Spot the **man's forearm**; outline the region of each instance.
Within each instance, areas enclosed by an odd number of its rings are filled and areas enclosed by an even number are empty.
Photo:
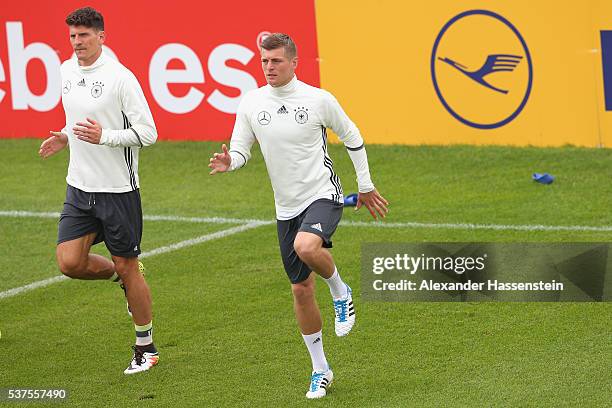
[[[372,191],[375,188],[370,175],[368,162],[367,158],[367,154],[364,146],[362,144],[362,147],[356,150],[347,148],[348,153],[350,157],[356,172],[359,192],[364,193]]]
[[[157,140],[157,134],[156,130],[147,126],[141,126],[136,128],[132,126],[131,128],[118,130],[108,129],[103,129],[100,144],[115,147],[140,147],[152,145]]]

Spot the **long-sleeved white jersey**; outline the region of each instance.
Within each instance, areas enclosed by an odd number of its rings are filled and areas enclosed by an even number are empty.
[[[62,89],[62,102],[66,117],[66,124],[62,132],[67,134],[70,150],[70,161],[66,180],[68,184],[86,192],[106,192],[119,193],[139,189],[138,166],[139,148],[156,143],[157,133],[152,115],[142,90],[135,76],[126,67],[103,53],[92,66],[82,67],[74,57],[64,62],[61,67]],[[73,132],[77,122],[87,122],[87,118],[97,121],[103,128],[100,144],[93,144],[77,139]]]
[[[363,140],[355,124],[350,120],[337,101],[329,92],[306,84],[294,77],[287,85],[280,87],[263,86],[246,94],[239,105],[230,146],[231,164],[230,171],[245,165],[251,155],[250,150],[255,140],[259,142],[274,192],[277,220],[288,220],[298,215],[317,199],[326,198],[341,203],[343,199],[342,187],[327,151],[327,128],[331,128],[346,146],[355,168],[360,192],[367,192],[374,189],[370,176]]]

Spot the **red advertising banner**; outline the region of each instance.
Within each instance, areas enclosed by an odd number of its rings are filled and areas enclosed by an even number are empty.
[[[265,83],[260,64],[258,42],[267,32],[286,32],[296,41],[300,58],[297,75],[304,82],[319,86],[319,73],[314,0],[293,1],[282,8],[249,1],[204,2],[187,0],[160,3],[138,0],[129,2],[91,1],[87,3],[102,13],[105,19],[106,49],[134,73],[142,86],[155,120],[160,139],[225,140],[230,136],[238,103],[244,93]],[[62,62],[72,56],[65,17],[73,10],[84,6],[84,2],[61,0],[57,1],[9,2],[3,4],[0,13],[0,137],[47,137],[49,130],[60,130],[64,125],[64,115],[61,103],[61,83],[59,69]]]

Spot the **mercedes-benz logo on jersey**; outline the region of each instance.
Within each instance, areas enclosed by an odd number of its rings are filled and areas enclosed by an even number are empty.
[[[70,90],[71,88],[71,82],[68,80],[66,80],[63,85],[63,86],[62,90],[63,94],[67,94]]]
[[[461,13],[450,19],[443,27],[434,42],[430,63],[431,75],[435,91],[444,108],[456,119],[466,125],[480,129],[493,129],[506,125],[519,115],[528,101],[532,87],[533,73],[532,60],[526,43],[519,31],[503,16],[487,10],[470,10]]]
[[[101,96],[103,91],[103,86],[105,85],[101,82],[97,81],[93,83],[91,91],[91,95],[95,98],[97,98]]]
[[[293,110],[297,113],[295,113],[295,119],[297,123],[301,124],[305,124],[308,120],[308,112],[307,114],[308,109],[304,107],[299,107]]]
[[[260,125],[264,126],[268,125],[271,121],[271,114],[266,111],[262,111],[258,114],[258,118],[257,119]]]

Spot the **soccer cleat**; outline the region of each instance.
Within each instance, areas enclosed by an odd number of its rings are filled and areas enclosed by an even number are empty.
[[[333,380],[333,373],[331,369],[326,370],[328,371],[313,371],[311,377],[310,386],[306,396],[309,399],[315,399],[325,397],[327,393],[327,390],[331,384]]]
[[[135,346],[132,346],[134,353],[132,360],[129,366],[124,370],[124,374],[128,375],[148,370],[149,369],[158,363],[159,357],[159,353],[155,352],[156,353],[145,352],[141,350]]]
[[[123,290],[126,298],[127,312],[130,317],[132,317],[132,313],[130,307],[128,302],[127,304],[127,292],[124,284],[120,282],[120,286]],[[144,265],[140,260],[138,263],[139,271],[142,275],[144,278],[145,274],[145,269]]]
[[[347,291],[347,295],[337,300],[333,300],[335,315],[335,334],[340,337],[345,336],[350,332],[355,322],[355,312],[352,297],[352,289],[346,284]]]

